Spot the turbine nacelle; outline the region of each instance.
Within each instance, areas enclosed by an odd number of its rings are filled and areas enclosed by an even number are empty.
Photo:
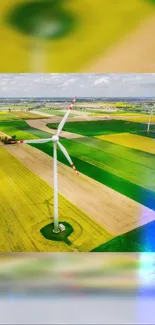
[[[51,139],[53,142],[58,142],[59,141],[59,137],[57,135],[53,135]]]

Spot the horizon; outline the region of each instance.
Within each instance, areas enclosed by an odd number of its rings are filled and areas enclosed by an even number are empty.
[[[47,99],[59,99],[57,98],[64,99],[72,98],[75,96],[6,96],[4,97],[0,97],[0,99],[43,99],[49,98]],[[83,98],[88,99],[86,98],[93,99],[114,99],[135,98],[143,98],[141,99],[150,98],[155,98],[155,96],[77,96],[77,101],[79,98]]]

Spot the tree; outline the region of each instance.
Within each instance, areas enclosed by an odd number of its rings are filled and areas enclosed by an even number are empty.
[[[8,138],[5,136],[3,140],[3,143],[6,144],[8,143]]]
[[[12,137],[12,141],[13,139],[15,142],[16,138],[16,135],[13,135]]]

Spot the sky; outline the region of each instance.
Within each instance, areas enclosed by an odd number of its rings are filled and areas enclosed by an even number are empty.
[[[78,74],[62,74],[53,73],[49,74],[0,74],[0,97],[72,97],[76,96],[81,97],[150,97],[148,96],[155,97],[155,74]]]

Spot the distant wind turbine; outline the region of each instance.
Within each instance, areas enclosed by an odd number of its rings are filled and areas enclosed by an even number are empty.
[[[155,105],[153,105],[150,110],[149,118],[148,119],[147,132],[148,134],[150,131],[150,129],[151,119],[153,115],[153,109],[155,106]]]

